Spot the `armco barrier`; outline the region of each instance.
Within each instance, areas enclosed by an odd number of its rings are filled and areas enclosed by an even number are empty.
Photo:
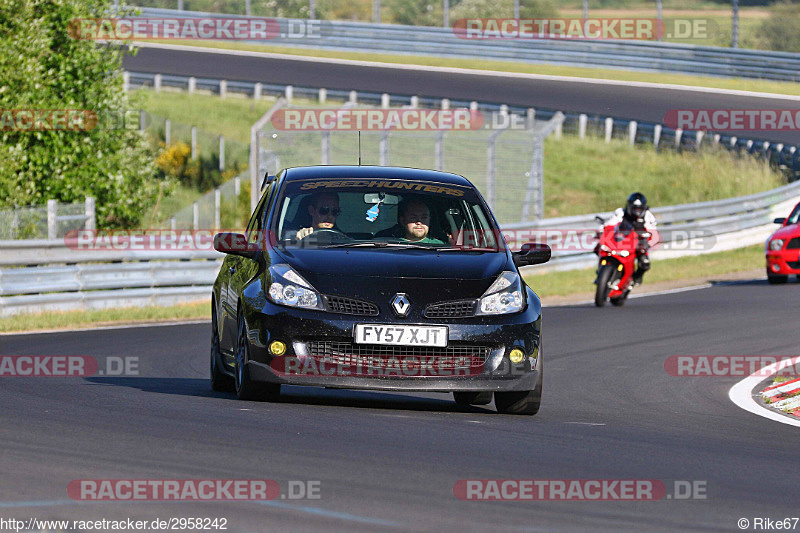
[[[47,310],[63,310],[170,304],[209,299],[211,286],[221,264],[221,254],[214,251],[84,251],[71,249],[63,240],[41,241],[0,241],[0,277],[0,316]],[[656,250],[652,256],[656,259],[720,251],[762,242],[777,227],[771,222],[774,217],[785,216],[800,199],[800,181],[770,191],[731,199],[658,208],[654,209],[661,230],[702,230],[713,233],[716,242],[712,249]],[[547,219],[537,224],[530,223],[505,225],[504,230],[537,229],[598,229],[595,214]],[[524,268],[529,271],[568,270],[594,266],[597,258],[593,253],[555,253],[551,264]],[[605,218],[611,213],[597,213]]]
[[[460,39],[448,28],[411,26],[354,22],[326,21],[326,33],[321,36],[311,36],[251,42],[274,45],[365,52],[377,52],[506,61],[517,61],[533,63],[548,63],[592,68],[603,67],[656,72],[669,72],[727,77],[742,77],[800,82],[800,54],[644,41],[614,41],[551,39],[468,40]],[[142,17],[164,17],[177,18],[194,17],[235,18],[243,16],[152,8],[140,8]],[[277,19],[283,29],[292,19]]]

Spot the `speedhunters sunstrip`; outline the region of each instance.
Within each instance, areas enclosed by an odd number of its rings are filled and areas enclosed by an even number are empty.
[[[219,233],[214,248],[227,254],[213,288],[210,371],[214,390],[234,390],[242,400],[276,400],[283,384],[378,390],[452,392],[462,405],[495,403],[499,412],[532,415],[539,410],[542,391],[541,300],[525,283],[517,267],[548,262],[551,252],[547,245],[528,243],[517,253],[507,247],[494,216],[476,188],[464,177],[436,171],[389,167],[325,166],[288,169],[265,180],[264,191],[244,234]]]

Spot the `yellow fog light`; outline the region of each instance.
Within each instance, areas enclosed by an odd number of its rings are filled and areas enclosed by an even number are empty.
[[[286,343],[279,341],[273,341],[270,345],[270,350],[273,355],[278,356],[284,355],[286,351]]]
[[[510,351],[509,357],[512,363],[517,364],[521,363],[524,359],[525,356],[523,351],[517,348]]]

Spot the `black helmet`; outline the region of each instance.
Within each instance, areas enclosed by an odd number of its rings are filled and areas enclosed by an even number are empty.
[[[641,218],[648,209],[646,197],[642,193],[634,192],[627,199],[626,211],[630,217]]]

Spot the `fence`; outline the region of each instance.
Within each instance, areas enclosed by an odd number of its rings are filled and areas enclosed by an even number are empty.
[[[556,136],[564,132],[577,134],[581,139],[586,135],[596,134],[602,135],[608,143],[614,138],[623,138],[634,144],[650,144],[657,150],[696,150],[705,145],[718,145],[730,150],[768,160],[773,167],[782,171],[790,182],[800,178],[800,152],[795,146],[760,138],[749,138],[732,135],[673,129],[658,123],[580,113],[564,113],[564,121]],[[411,95],[387,94],[290,86],[261,83],[197,78],[185,76],[171,76],[149,73],[125,72],[127,88],[152,87],[158,76],[162,85],[180,88],[192,91],[201,89],[219,94],[220,86],[226,86],[227,93],[234,92],[258,99],[267,96],[285,98],[290,104],[295,97],[319,101],[320,106],[333,100],[371,105],[420,107],[434,109],[443,107],[476,109],[487,115],[506,113],[526,120],[533,114],[536,120],[548,121],[561,111],[539,108],[533,109],[496,103],[430,98]]]
[[[602,67],[655,72],[668,72],[729,77],[740,77],[788,81],[800,81],[800,54],[793,53],[643,41],[619,41],[548,39],[512,39],[466,40],[456,37],[452,29],[446,28],[334,21],[327,22],[323,35],[305,35],[268,41],[249,41],[263,44],[372,53],[380,52],[407,55],[416,55],[534,63],[545,63],[593,68]],[[237,17],[242,16],[153,8],[142,8],[142,17]],[[282,29],[294,24],[303,27],[304,19],[277,19]]]
[[[96,219],[94,198],[88,196],[82,204],[69,204],[59,203],[55,200],[49,200],[45,206],[35,206],[15,207],[11,209],[0,210],[0,240],[21,239],[54,239],[62,237],[73,229],[94,229]]]

